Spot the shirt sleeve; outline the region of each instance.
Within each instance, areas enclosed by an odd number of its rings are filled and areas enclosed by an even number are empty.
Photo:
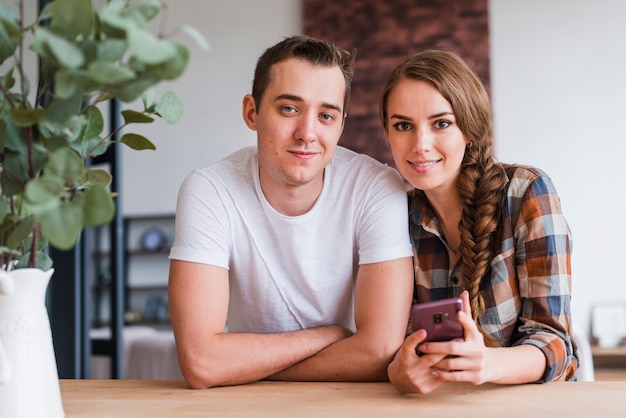
[[[227,210],[223,204],[229,200],[223,198],[214,184],[205,173],[195,170],[185,179],[179,191],[176,211],[175,232],[175,238],[169,255],[170,259],[213,265],[229,269],[229,236]]]
[[[575,355],[575,343],[571,337],[571,259],[572,243],[570,231],[561,209],[560,200],[550,179],[544,175],[539,175],[531,181],[521,200],[520,214],[515,227],[517,263],[522,304],[522,313],[518,327],[519,339],[512,345],[530,344],[539,348],[546,357],[546,370],[540,382],[573,379],[579,362]]]
[[[369,185],[364,185],[358,188],[363,209],[359,211],[360,215],[356,221],[359,258],[359,264],[366,264],[375,263],[407,257],[412,257],[413,253],[408,226],[407,193],[402,179],[396,170],[385,167],[374,178]]]

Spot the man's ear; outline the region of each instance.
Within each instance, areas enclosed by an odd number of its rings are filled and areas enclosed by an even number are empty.
[[[257,113],[256,108],[256,103],[252,95],[248,94],[244,96],[242,106],[242,115],[245,123],[251,130],[256,131],[256,117]]]

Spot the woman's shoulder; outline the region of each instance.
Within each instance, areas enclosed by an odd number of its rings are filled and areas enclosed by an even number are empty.
[[[556,194],[555,188],[549,175],[543,170],[535,166],[519,164],[502,164],[509,180],[508,191],[508,195],[521,197],[531,188],[535,190],[535,193],[544,194]]]
[[[529,165],[517,164],[503,164],[503,167],[506,173],[509,180],[514,179],[523,179],[534,180],[540,177],[549,177],[546,172],[539,168],[534,166]]]

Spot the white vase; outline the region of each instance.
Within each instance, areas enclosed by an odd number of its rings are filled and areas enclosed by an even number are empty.
[[[0,418],[39,417],[54,418],[65,417],[61,398],[57,367],[54,352],[50,323],[45,303],[45,296],[47,287],[54,270],[43,271],[38,269],[20,269],[9,272],[0,271]]]

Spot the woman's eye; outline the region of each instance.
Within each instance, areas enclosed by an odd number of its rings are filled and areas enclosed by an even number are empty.
[[[392,125],[395,130],[400,131],[407,131],[411,129],[411,125],[407,122],[398,122]]]
[[[443,129],[447,128],[453,124],[449,121],[445,120],[439,120],[435,122],[435,127],[439,129]]]

